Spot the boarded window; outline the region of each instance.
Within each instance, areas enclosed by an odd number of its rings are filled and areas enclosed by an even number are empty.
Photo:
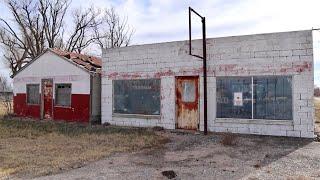
[[[155,115],[160,115],[160,79],[143,79],[141,80],[115,80],[113,83],[113,113],[132,114]]]
[[[292,119],[292,86],[291,77],[253,77],[254,83],[254,119],[270,119],[287,120]]]
[[[251,88],[251,77],[234,77],[230,78],[226,77],[224,78],[217,78],[217,118],[245,118],[247,119],[252,117],[252,102],[251,97],[252,99]]]
[[[55,105],[60,106],[71,106],[71,84],[56,84],[55,99]]]
[[[40,104],[40,99],[39,88],[39,84],[28,84],[27,86],[26,84],[27,92],[27,103],[30,104]]]
[[[292,78],[284,76],[271,76],[269,77],[237,77],[217,78],[217,118],[234,118],[257,119],[292,120]]]

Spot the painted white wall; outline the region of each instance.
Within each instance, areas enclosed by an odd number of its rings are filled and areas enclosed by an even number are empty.
[[[72,94],[90,94],[90,74],[83,69],[74,65],[61,57],[55,54],[50,51],[48,51],[42,55],[32,63],[23,70],[16,75],[13,79],[13,88],[14,94],[21,93],[26,93],[26,84],[41,84],[41,79],[52,78],[54,84],[59,83],[72,83]]]
[[[313,94],[314,77],[313,74],[313,47],[312,30],[302,31],[275,33],[217,38],[207,39],[208,75],[208,127],[210,131],[254,134],[284,136],[305,137],[312,138],[314,135],[314,117]],[[162,126],[172,130],[175,126],[175,95],[174,91],[175,83],[174,76],[200,75],[200,130],[203,130],[203,93],[202,60],[198,58],[190,56],[188,50],[188,41],[175,42],[141,45],[103,50],[102,99],[102,122],[107,122],[118,125],[143,126]],[[265,76],[284,75],[293,77],[293,120],[280,120],[224,119],[216,118],[216,77],[227,76]],[[153,119],[141,117],[129,118],[120,118],[113,116],[112,109],[112,80],[119,79],[143,79],[146,78],[161,78],[161,94],[162,98],[161,107],[161,116],[157,119]],[[192,42],[192,50],[193,54],[202,55],[202,40],[196,40]]]

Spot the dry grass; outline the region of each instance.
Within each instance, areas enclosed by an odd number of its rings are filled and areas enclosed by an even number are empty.
[[[45,175],[60,172],[58,171],[79,167],[88,162],[97,160],[116,152],[122,152],[135,151],[143,148],[154,147],[160,145],[164,142],[164,138],[156,135],[153,131],[140,128],[124,128],[108,126],[108,127],[99,126],[91,127],[75,124],[47,122],[25,121],[14,118],[4,120],[0,120],[0,179],[7,176],[30,177]]]
[[[5,106],[5,101],[4,103],[1,99],[0,101],[0,117],[7,115],[6,107]]]

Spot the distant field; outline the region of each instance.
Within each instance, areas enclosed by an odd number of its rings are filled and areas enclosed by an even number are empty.
[[[315,98],[314,102],[315,106],[315,111],[316,121],[315,119],[316,123],[320,123],[320,98]]]
[[[315,111],[315,129],[316,135],[317,133],[319,137],[320,135],[320,98],[316,98],[314,99]]]

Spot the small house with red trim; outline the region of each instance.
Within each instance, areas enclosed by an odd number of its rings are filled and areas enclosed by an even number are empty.
[[[13,76],[14,112],[17,116],[41,119],[63,120],[67,121],[89,123],[100,121],[101,111],[101,59],[97,57],[71,52],[67,52],[56,49],[48,49],[36,58],[32,60],[21,69]]]

